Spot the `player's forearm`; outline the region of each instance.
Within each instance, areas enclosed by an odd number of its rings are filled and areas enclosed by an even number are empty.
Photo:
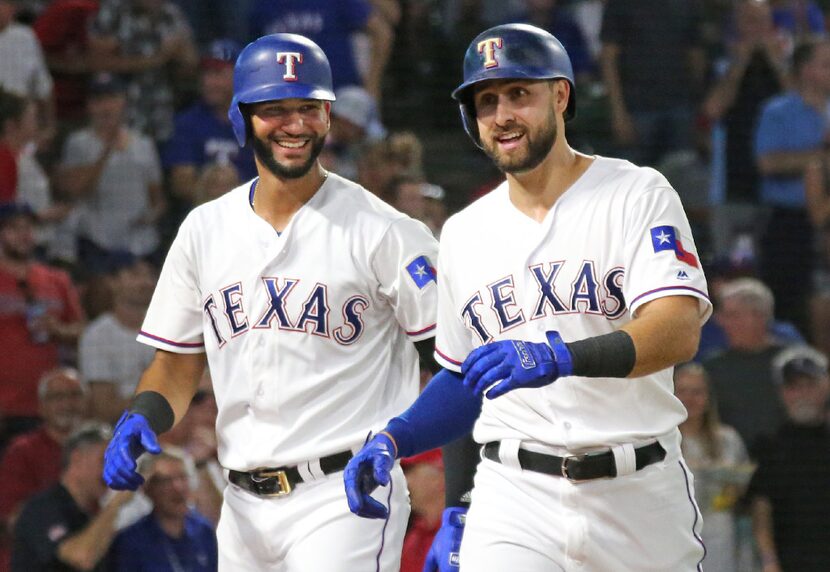
[[[156,392],[167,400],[174,413],[174,427],[185,414],[196,391],[205,367],[205,354],[178,354],[157,349],[154,359],[142,376],[136,391],[136,395],[148,391]]]
[[[481,397],[476,397],[471,390],[463,385],[461,375],[445,369],[435,375],[416,401],[403,413],[390,421],[385,430],[396,442],[398,457],[406,457],[442,446],[470,432],[481,411]]]
[[[115,523],[121,507],[133,494],[119,491],[112,499],[90,522],[87,526],[78,533],[70,537],[58,546],[58,558],[65,563],[79,570],[92,570],[107,552],[116,532]]]
[[[689,296],[669,296],[649,302],[639,309],[637,317],[623,328],[632,338],[636,352],[636,360],[633,369],[628,377],[638,377],[657,372],[692,359],[697,351],[700,337],[699,299]]]

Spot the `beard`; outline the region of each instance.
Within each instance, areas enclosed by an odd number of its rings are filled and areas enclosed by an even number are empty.
[[[288,167],[278,162],[270,148],[270,139],[261,139],[255,136],[252,137],[254,154],[265,167],[273,174],[281,179],[297,179],[302,177],[308,173],[322,151],[325,143],[326,135],[321,136],[315,136],[310,139],[311,151],[308,158],[303,164],[292,167]]]
[[[527,141],[527,153],[521,153],[517,153],[512,157],[505,154],[501,154],[498,149],[498,143],[491,138],[486,141],[482,138],[482,144],[485,152],[501,172],[513,174],[529,171],[535,168],[547,157],[556,141],[558,132],[554,111],[551,109],[545,124],[533,132],[525,130],[524,135]]]

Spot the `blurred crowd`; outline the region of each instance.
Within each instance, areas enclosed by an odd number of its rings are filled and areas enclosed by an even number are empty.
[[[0,0],[0,348],[0,570],[47,570],[55,559],[77,570],[215,570],[215,526],[226,480],[216,460],[215,403],[207,375],[185,419],[163,438],[166,452],[145,464],[146,483],[138,493],[107,493],[100,479],[102,449],[154,351],[135,341],[168,246],[189,210],[256,176],[253,154],[237,145],[226,113],[233,94],[233,63],[243,46],[263,33],[296,32],[315,40],[330,58],[337,97],[322,163],[440,233],[447,217],[499,184],[500,176],[465,136],[450,91],[460,82],[462,57],[469,40],[489,26],[520,20],[548,29],[570,53],[576,79],[577,116],[568,127],[572,145],[583,152],[620,157],[661,170],[678,191],[690,218],[717,311],[704,330],[698,358],[676,370],[676,392],[690,414],[680,431],[704,518],[708,571],[830,570],[830,443],[827,359],[830,345],[830,0],[31,0]],[[413,511],[401,570],[419,570],[442,515],[443,482],[440,452],[405,460]]]

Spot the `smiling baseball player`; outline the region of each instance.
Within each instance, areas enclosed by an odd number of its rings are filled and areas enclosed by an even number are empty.
[[[418,354],[415,347],[433,336],[437,293],[433,266],[438,246],[426,226],[392,209],[360,186],[322,169],[317,160],[329,128],[332,95],[330,63],[317,45],[298,35],[275,34],[254,41],[239,54],[234,75],[234,95],[229,114],[239,144],[253,144],[259,177],[192,211],[183,223],[168,255],[138,340],[158,348],[155,359],[142,378],[132,405],[121,419],[106,455],[105,477],[110,487],[135,489],[143,480],[135,471],[135,457],[144,450],[157,454],[156,436],[181,419],[195,391],[207,356],[219,410],[217,424],[219,461],[230,473],[218,533],[220,571],[397,571],[409,507],[405,481],[398,465],[391,472],[391,485],[377,496],[387,520],[357,520],[348,510],[339,474],[370,432],[414,400],[418,391]]]
[[[503,184],[450,219],[443,229],[438,268],[439,304],[435,359],[451,374],[440,373],[408,410],[394,419],[351,460],[343,476],[354,513],[375,502],[365,495],[384,482],[393,459],[433,447],[471,426],[482,409],[473,433],[482,450],[468,511],[448,506],[427,570],[495,571],[686,572],[699,569],[705,552],[699,536],[702,519],[693,498],[692,477],[681,456],[679,426],[687,413],[673,394],[672,366],[695,355],[701,326],[712,310],[687,219],[676,192],[659,172],[616,159],[581,154],[567,145],[564,122],[573,116],[576,104],[572,66],[562,45],[549,33],[529,25],[511,24],[490,29],[473,40],[464,60],[464,81],[455,92],[467,132],[507,177]]]

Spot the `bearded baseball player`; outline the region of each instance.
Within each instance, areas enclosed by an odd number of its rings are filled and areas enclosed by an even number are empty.
[[[692,476],[680,454],[678,426],[687,414],[673,394],[672,368],[696,354],[700,328],[711,312],[706,283],[679,196],[660,173],[625,161],[579,153],[567,144],[564,123],[574,115],[576,103],[571,63],[561,44],[551,34],[529,25],[509,24],[490,29],[476,37],[465,54],[463,83],[454,92],[467,133],[506,175],[506,182],[450,219],[443,230],[438,266],[438,313],[435,358],[451,375],[438,374],[412,406],[371,439],[347,466],[344,483],[354,512],[360,512],[374,486],[387,482],[394,458],[432,447],[472,426],[481,453],[469,509],[448,507],[426,570],[492,571],[679,572],[700,570],[705,550],[700,539],[701,515],[694,501]]]
[[[230,473],[218,530],[220,571],[397,571],[409,509],[407,488],[399,466],[389,467],[376,501],[384,510],[384,520],[357,520],[349,511],[339,474],[370,433],[415,400],[418,390],[418,354],[415,344],[432,346],[437,300],[434,265],[438,246],[427,227],[393,209],[356,184],[323,170],[317,159],[329,129],[333,95],[330,65],[320,47],[299,35],[275,34],[253,41],[240,54],[234,68],[234,96],[228,113],[240,145],[253,144],[258,177],[193,210],[182,224],[164,266],[138,340],[157,348],[155,359],[143,375],[130,408],[122,416],[106,454],[104,478],[113,489],[136,489],[143,480],[134,463],[139,453],[159,453],[156,436],[172,427],[186,412],[207,360],[219,409],[217,424],[219,461]]]

